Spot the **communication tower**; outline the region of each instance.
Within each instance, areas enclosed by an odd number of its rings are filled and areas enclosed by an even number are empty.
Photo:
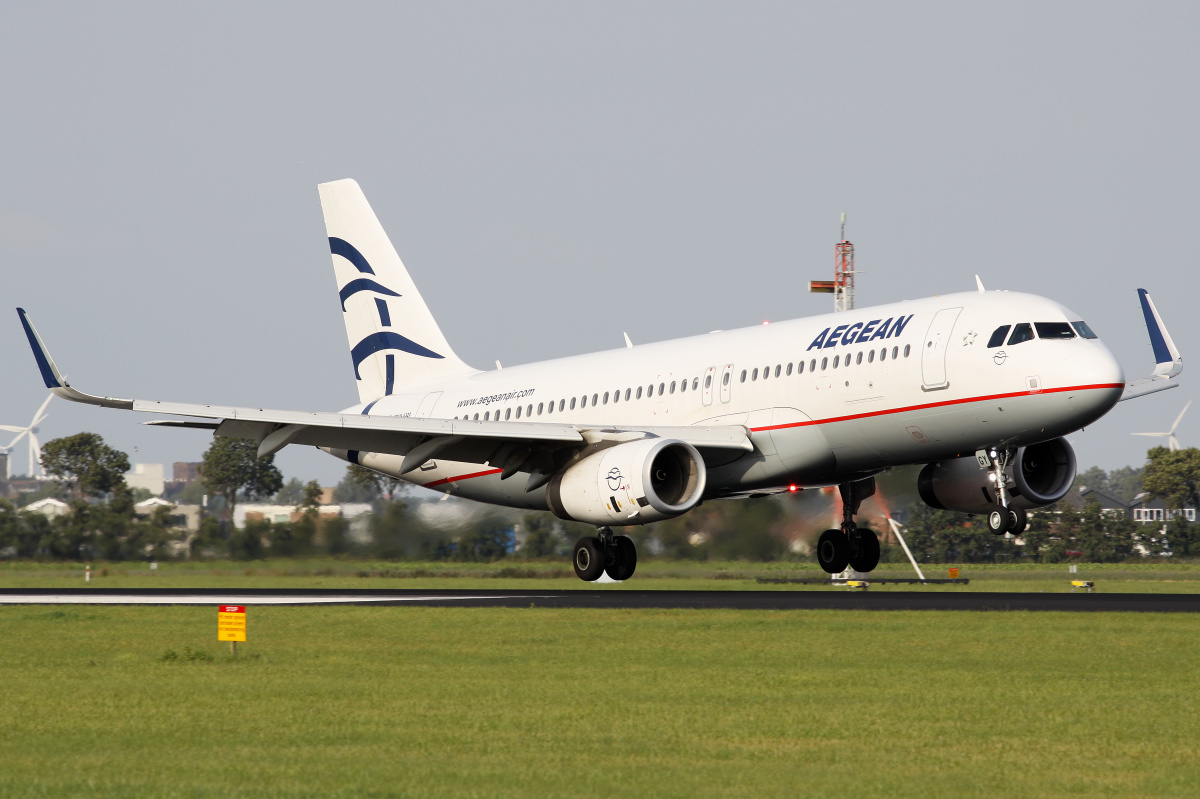
[[[834,295],[834,310],[839,312],[854,309],[854,284],[856,272],[854,266],[854,246],[845,236],[846,213],[841,214],[841,239],[835,246],[835,272],[833,281],[809,281],[809,293],[828,293]]]

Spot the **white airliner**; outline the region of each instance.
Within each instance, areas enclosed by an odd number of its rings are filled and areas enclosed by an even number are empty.
[[[1176,386],[1183,362],[1146,291],[1138,290],[1157,364],[1151,376],[1127,385],[1119,363],[1078,314],[1045,297],[983,289],[488,371],[473,369],[454,354],[356,182],[343,180],[318,186],[360,402],[338,413],[282,411],[111,398],[83,393],[66,383],[23,309],[18,311],[46,385],[64,399],[108,407],[205,419],[148,423],[210,429],[217,435],[255,439],[263,456],[293,444],[313,445],[336,457],[429,488],[498,505],[543,510],[600,528],[574,545],[574,571],[585,580],[630,578],[638,559],[632,541],[612,529],[675,517],[708,500],[837,485],[844,501],[842,529],[825,531],[818,543],[818,561],[827,572],[872,571],[880,558],[877,535],[853,520],[863,499],[875,492],[873,475],[898,464],[927,464],[919,478],[920,495],[932,506],[985,515],[996,534],[1023,531],[1026,510],[1058,501],[1072,485],[1077,463],[1064,436],[1101,418],[1120,400]]]

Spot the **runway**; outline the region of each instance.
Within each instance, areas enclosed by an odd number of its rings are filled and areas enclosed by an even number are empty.
[[[306,605],[361,604],[396,606],[624,609],[831,610],[1041,611],[1103,612],[1200,612],[1200,594],[1064,593],[914,592],[827,590],[803,591],[698,591],[609,589],[513,591],[509,590],[309,589],[277,590],[273,589],[116,589],[82,588],[74,589],[29,589],[0,591],[0,604],[221,605]]]

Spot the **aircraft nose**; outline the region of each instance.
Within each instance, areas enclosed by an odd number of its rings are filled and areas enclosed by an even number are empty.
[[[1089,342],[1088,346],[1079,348],[1064,359],[1061,367],[1064,384],[1081,389],[1081,393],[1072,399],[1082,400],[1096,419],[1104,415],[1118,402],[1125,388],[1125,378],[1122,367],[1113,354],[1103,344]]]

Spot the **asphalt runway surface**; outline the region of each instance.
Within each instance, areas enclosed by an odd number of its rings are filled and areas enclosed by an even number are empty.
[[[121,589],[79,588],[75,589],[27,589],[0,591],[0,604],[216,605],[221,604],[260,605],[363,604],[400,606],[550,608],[794,610],[834,609],[849,610],[1036,611],[1200,612],[1200,594],[935,592],[826,590],[800,591],[698,591],[613,589],[601,590],[527,590],[293,589]]]

